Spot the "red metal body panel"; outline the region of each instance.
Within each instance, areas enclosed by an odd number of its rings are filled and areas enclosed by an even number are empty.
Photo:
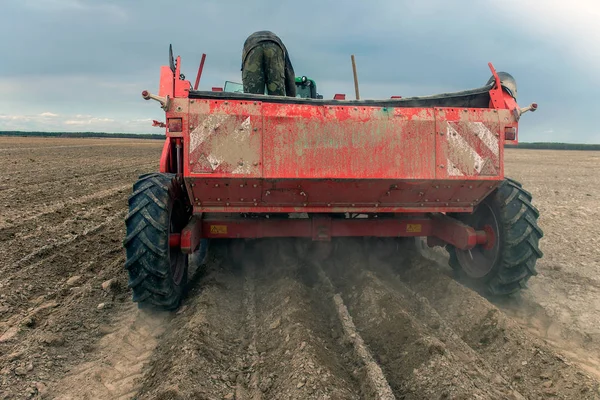
[[[505,122],[501,122],[499,110],[445,108],[429,109],[307,105],[242,101],[185,99],[175,101],[174,106],[178,111],[173,117],[189,118],[189,131],[184,120],[184,174],[190,195],[194,200],[195,212],[355,212],[468,211],[495,188],[503,178],[503,143]]]
[[[328,240],[333,236],[430,236],[463,249],[495,240],[487,232],[474,230],[440,213],[469,212],[504,180],[504,143],[516,143],[518,139],[507,141],[517,131],[520,110],[515,100],[501,88],[497,72],[489,65],[497,84],[489,92],[489,108],[415,107],[384,107],[357,102],[279,102],[264,100],[193,96],[189,99],[190,81],[179,79],[181,61],[178,56],[174,73],[169,67],[162,67],[158,100],[167,104],[167,137],[160,160],[160,172],[175,172],[181,170],[195,217],[180,235],[172,235],[170,242],[188,252],[192,252],[202,238],[250,238],[284,236],[309,237],[315,240]],[[240,213],[263,214],[307,212],[310,218],[297,219],[235,218]],[[331,214],[347,213],[396,214],[396,218],[343,219],[331,218]],[[184,144],[179,158],[175,142]]]

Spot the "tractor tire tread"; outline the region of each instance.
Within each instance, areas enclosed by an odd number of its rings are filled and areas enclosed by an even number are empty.
[[[183,277],[179,286],[173,281],[169,256],[169,214],[172,203],[175,199],[183,195],[182,186],[177,182],[175,174],[150,173],[139,176],[138,181],[134,183],[132,193],[128,198],[129,212],[125,219],[126,231],[126,236],[123,242],[126,252],[125,268],[129,274],[128,286],[133,292],[133,301],[138,303],[140,308],[150,306],[163,310],[173,310],[179,306],[187,279],[187,268],[183,272]]]
[[[500,210],[500,219],[501,239],[499,260],[494,272],[482,281],[488,294],[499,296],[506,296],[517,292],[526,287],[531,276],[537,276],[536,263],[539,258],[543,257],[543,253],[539,247],[539,241],[544,235],[537,222],[539,211],[531,202],[532,198],[531,194],[524,189],[521,183],[507,177],[496,191],[491,194],[493,202],[497,204]],[[462,270],[454,247],[449,245],[447,249],[450,256],[449,264],[456,273]]]

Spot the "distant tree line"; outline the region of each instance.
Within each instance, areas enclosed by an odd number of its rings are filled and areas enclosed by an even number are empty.
[[[144,139],[165,139],[165,134],[144,134],[122,133],[89,132],[40,132],[30,131],[26,132],[20,131],[0,131],[0,136],[9,136],[32,137],[51,137],[74,138],[121,138]]]
[[[37,137],[53,137],[76,138],[121,138],[144,139],[165,139],[165,134],[143,134],[121,133],[89,132],[33,132],[11,131],[0,131],[0,136],[14,136]],[[567,143],[545,142],[520,142],[517,146],[511,145],[506,145],[507,148],[530,149],[572,150],[600,150],[600,144],[583,144]]]
[[[506,148],[531,149],[538,149],[561,150],[600,150],[600,144],[584,144],[568,143],[546,142],[520,142],[517,146],[511,145],[506,145]]]

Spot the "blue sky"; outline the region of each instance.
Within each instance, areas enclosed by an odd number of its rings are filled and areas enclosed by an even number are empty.
[[[208,54],[200,87],[222,86],[225,80],[241,81],[240,62],[243,41],[253,31],[266,29],[274,31],[284,40],[297,74],[309,75],[317,81],[320,93],[329,99],[336,93],[345,93],[351,99],[354,93],[350,55],[356,56],[362,98],[387,98],[392,95],[413,96],[481,87],[490,76],[487,64],[490,60],[497,69],[511,73],[517,80],[521,107],[536,101],[539,105],[538,111],[526,114],[521,121],[520,136],[521,141],[552,141],[600,143],[600,133],[594,116],[600,103],[596,94],[600,88],[600,4],[592,0],[562,1],[548,0],[408,1],[396,0],[346,1],[214,0],[169,2],[153,0],[2,0],[0,55],[0,130],[106,131],[115,132],[160,133],[161,129],[151,127],[151,119],[163,120],[163,115],[156,103],[144,101],[139,94],[145,89],[157,91],[160,66],[167,63],[168,45],[172,43],[176,54],[181,55],[184,73],[193,82],[202,52]]]

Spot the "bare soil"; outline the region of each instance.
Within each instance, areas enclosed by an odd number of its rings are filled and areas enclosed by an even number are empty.
[[[225,243],[212,243],[207,264],[192,268],[188,295],[177,313],[142,312],[131,302],[122,246],[127,199],[137,175],[157,170],[162,142],[152,140],[0,138],[0,358],[0,399],[56,398],[65,399],[600,399],[600,357],[600,282],[597,276],[600,258],[598,243],[600,152],[507,150],[507,175],[523,182],[541,212],[540,225],[546,234],[541,243],[545,256],[538,264],[539,273],[521,295],[500,301],[485,298],[452,277],[444,250],[417,251],[412,240],[393,241],[383,248],[363,239],[334,240],[334,256],[326,262],[298,257],[293,239],[248,241],[247,258],[242,268],[234,268],[224,257]]]

